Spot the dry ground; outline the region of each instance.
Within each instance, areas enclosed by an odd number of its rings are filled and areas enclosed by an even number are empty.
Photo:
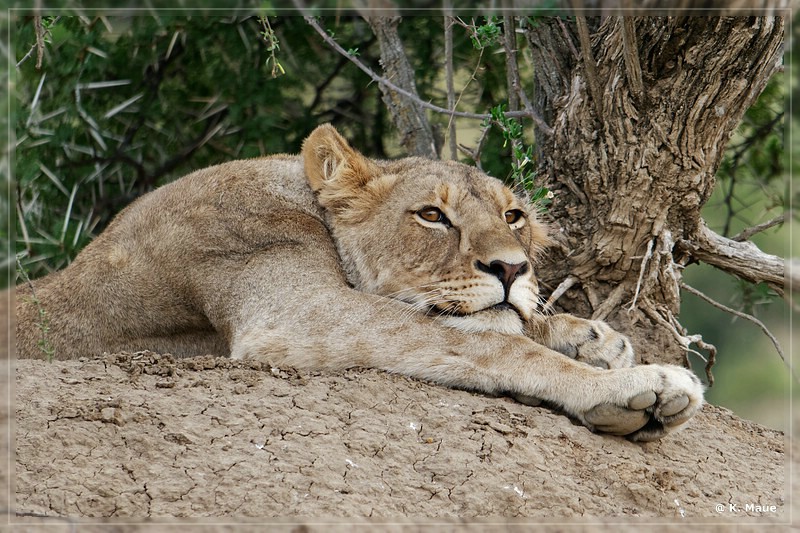
[[[312,530],[330,530],[330,526],[314,526],[307,517],[389,520],[446,521],[490,518],[493,523],[580,520],[587,524],[577,530],[592,530],[591,522],[707,522],[783,524],[790,519],[786,471],[787,438],[781,433],[738,418],[726,410],[708,405],[685,431],[656,443],[634,444],[620,438],[595,435],[548,409],[526,407],[509,400],[454,390],[372,370],[354,370],[339,374],[296,373],[208,357],[179,360],[147,352],[65,362],[15,361],[15,455],[10,522],[25,531],[49,523],[49,532],[71,527],[86,518],[128,522],[150,517],[163,525],[204,517],[224,530],[220,523],[243,520],[261,522],[279,517],[307,523]],[[84,523],[80,531],[102,526]],[[443,530],[466,528],[453,523]]]

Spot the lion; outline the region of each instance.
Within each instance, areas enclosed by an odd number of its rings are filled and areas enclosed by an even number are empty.
[[[596,432],[624,436],[633,441],[652,441],[684,427],[703,405],[703,385],[691,371],[674,365],[636,365],[631,342],[605,324],[564,314],[543,314],[534,266],[549,244],[547,229],[530,205],[495,178],[465,164],[410,157],[388,161],[366,158],[329,125],[322,125],[306,137],[300,155],[280,155],[230,162],[199,170],[142,196],[122,211],[64,270],[16,287],[16,348],[19,358],[41,358],[43,342],[59,360],[111,352],[149,350],[178,356],[211,355],[258,359],[278,367],[334,371],[355,367],[374,368],[456,388],[509,397],[534,405],[545,402]]]

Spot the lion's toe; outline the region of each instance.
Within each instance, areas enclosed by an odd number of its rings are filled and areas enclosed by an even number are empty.
[[[627,435],[638,430],[647,424],[651,416],[643,410],[635,410],[612,404],[600,404],[589,410],[585,416],[585,421],[592,425],[594,431],[615,435]]]
[[[651,391],[646,391],[639,394],[630,399],[628,403],[628,408],[635,410],[643,410],[652,407],[656,402],[658,398],[655,392]]]

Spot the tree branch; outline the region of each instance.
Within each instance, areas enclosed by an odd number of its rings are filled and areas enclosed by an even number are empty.
[[[514,111],[519,110],[519,92],[521,87],[521,83],[519,77],[519,70],[516,59],[517,47],[515,30],[516,26],[515,21],[513,16],[508,15],[503,18],[503,45],[506,56],[506,79],[508,90],[509,110]]]
[[[624,56],[627,76],[633,96],[640,104],[644,93],[642,78],[642,73],[640,65],[633,17],[627,16],[622,17],[622,32]]]
[[[415,103],[420,100],[416,88],[413,70],[404,51],[403,44],[397,32],[397,27],[400,21],[400,16],[364,16],[379,43],[381,62],[386,77],[395,80],[396,84],[403,87],[415,97],[407,102],[384,84],[380,85],[384,102],[400,134],[400,142],[409,154],[435,159],[439,156],[430,123],[422,107]]]
[[[603,120],[603,106],[602,95],[596,67],[596,63],[592,54],[590,38],[585,16],[578,16],[576,19],[580,44],[589,91],[594,104],[598,120]]]
[[[309,107],[310,110],[315,110],[322,100],[324,91],[339,75],[342,68],[348,63],[347,58],[341,56],[339,61],[325,79],[315,87],[315,96]],[[361,48],[365,48],[366,44],[358,46]]]
[[[448,15],[444,19],[445,60],[447,95],[447,104],[449,109],[455,109],[456,103],[454,84],[453,51],[453,18],[450,14],[450,8],[447,9]],[[451,114],[447,129],[450,154],[450,160],[458,160],[458,148],[455,123]]]
[[[714,381],[712,369],[716,361],[717,348],[712,344],[704,341],[701,334],[688,335],[685,329],[678,321],[672,312],[663,305],[656,305],[652,302],[646,299],[641,307],[641,309],[649,318],[663,327],[672,334],[684,353],[684,366],[690,368],[690,363],[688,357],[689,352],[694,353],[706,363],[704,370],[708,381],[709,387],[713,387]],[[691,344],[696,344],[699,348],[708,352],[708,358],[704,357],[703,354],[691,348]]]
[[[564,39],[573,55],[576,62],[580,62],[580,56],[578,52],[573,43],[572,38],[568,30],[563,22],[560,17],[556,17],[556,20],[563,34]]]
[[[521,86],[516,58],[516,45],[515,24],[513,16],[508,15],[504,17],[503,32],[503,46],[506,57],[506,76],[508,103],[508,109],[513,112],[519,110],[519,94]],[[512,154],[513,163],[515,167],[520,164],[516,155],[521,143],[519,139],[511,138]]]
[[[763,140],[771,133],[773,129],[782,119],[785,111],[781,111],[768,122],[760,126],[749,136],[736,146],[731,146],[725,150],[731,152],[730,159],[729,182],[728,189],[725,195],[724,202],[727,212],[726,219],[722,234],[727,236],[731,224],[736,214],[736,211],[733,205],[735,197],[734,192],[737,182],[737,172],[746,154],[750,152],[759,141]],[[734,237],[733,240],[745,240],[747,237],[740,239]]]
[[[788,221],[789,211],[776,217],[771,220],[746,229],[731,238],[731,240],[738,242],[746,241],[747,240],[754,235],[777,225],[783,224],[787,219]]]
[[[34,23],[36,38],[37,57],[36,66],[37,70],[41,69],[44,51],[44,37],[45,31],[43,27],[41,14],[34,16]]]
[[[338,53],[346,57],[376,83],[383,85],[413,101],[417,104],[432,111],[450,116],[480,120],[491,119],[491,114],[481,114],[457,111],[444,108],[420,99],[417,95],[411,93],[380,76],[343,48],[321,27],[314,17],[304,16],[305,20],[323,39],[326,43]],[[546,124],[532,109],[527,111],[509,112],[505,115],[514,118],[527,117],[539,123]],[[553,131],[549,127],[545,131]]]
[[[652,256],[654,242],[654,238],[647,241],[647,247],[643,258],[640,265],[640,270],[633,298],[628,311],[632,311],[636,308],[636,304],[645,276],[647,266]]]
[[[36,41],[25,55],[16,65],[17,70],[33,53],[35,49],[37,52],[36,70],[41,69],[44,50],[45,39],[51,32],[51,28],[62,18],[58,15],[49,25],[48,29],[44,29],[41,15],[36,15],[34,18],[35,35]]]
[[[762,322],[753,316],[730,308],[714,300],[698,290],[680,281],[681,288],[700,298],[713,306],[733,315],[744,319],[756,324],[771,341],[779,355],[795,380],[800,382],[797,377],[791,364],[787,359],[777,339]]]
[[[481,160],[482,151],[489,132],[492,126],[490,124],[481,129],[481,133],[474,149],[471,149],[462,144],[458,144],[458,149],[463,153],[472,159],[479,170],[483,170]]]
[[[552,135],[553,129],[536,114],[520,80],[519,68],[516,56],[517,52],[515,17],[511,16],[504,16],[503,45],[506,56],[506,75],[508,91],[509,107],[510,112],[505,114],[509,117],[516,113],[519,108],[520,99],[525,110],[524,115],[530,117],[544,134],[548,135]],[[514,143],[519,143],[519,141],[511,141]]]
[[[598,307],[593,310],[591,317],[592,320],[604,320],[619,307],[625,295],[627,287],[626,284],[619,284],[610,292],[606,298]],[[584,288],[588,287],[584,282]]]
[[[754,283],[767,283],[782,296],[788,280],[790,287],[800,287],[800,273],[793,269],[786,269],[784,259],[774,255],[764,253],[753,243],[749,241],[738,242],[724,237],[709,229],[705,223],[701,223],[694,240],[680,240],[677,245],[695,259],[704,262],[747,281]]]

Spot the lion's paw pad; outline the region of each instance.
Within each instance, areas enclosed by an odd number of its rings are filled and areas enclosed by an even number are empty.
[[[676,415],[685,409],[689,405],[690,401],[689,397],[686,395],[681,395],[661,405],[660,412],[663,417],[671,417]]]
[[[646,425],[651,417],[643,410],[635,410],[626,408],[611,404],[601,404],[596,406],[586,413],[585,418],[594,428],[597,431],[614,435],[628,435],[640,429]]]
[[[655,404],[657,400],[657,395],[652,391],[647,391],[635,396],[629,401],[628,406],[630,409],[637,410],[643,410]]]
[[[622,370],[627,374],[622,382],[626,390],[633,388],[644,388],[645,390],[626,398],[624,392],[621,401],[602,402],[589,409],[584,415],[584,421],[597,431],[617,435],[623,435],[634,441],[650,441],[659,439],[682,426],[698,412],[703,403],[703,388],[698,378],[687,369],[669,365],[651,365]]]

